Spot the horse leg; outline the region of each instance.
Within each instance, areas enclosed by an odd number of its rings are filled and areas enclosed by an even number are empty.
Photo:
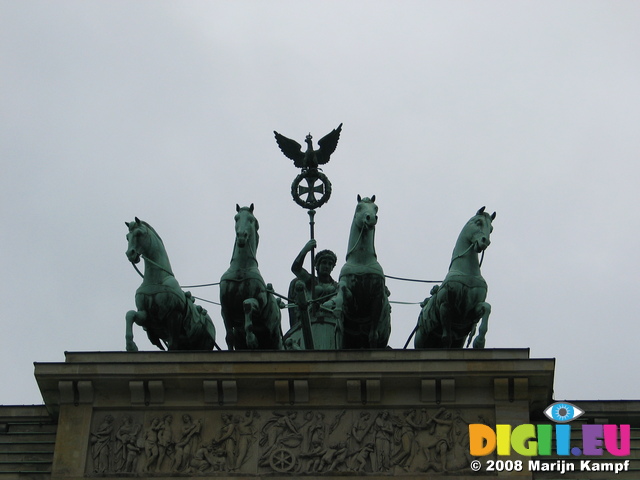
[[[391,306],[388,300],[387,290],[385,287],[385,292],[384,296],[382,300],[382,307],[377,330],[378,330],[377,336],[378,346],[380,348],[386,348],[387,346],[391,331],[390,319],[391,315]]]
[[[201,337],[199,344],[203,347],[201,349],[209,350],[213,350],[216,345],[215,341],[216,339],[216,332],[215,327],[211,318],[206,310],[198,306],[197,311],[200,317],[200,323],[204,324],[204,330],[200,333]]]
[[[444,348],[451,348],[452,342],[453,340],[451,328],[451,324],[448,313],[449,309],[446,301],[442,301],[439,306],[439,316],[442,329],[441,346]]]
[[[371,316],[372,323],[369,338],[369,348],[383,348],[387,346],[388,336],[387,330],[390,313],[389,305],[387,301],[386,292],[381,292],[383,293],[374,300],[375,304]]]
[[[232,316],[230,312],[228,312],[223,308],[221,313],[225,327],[226,334],[225,337],[225,341],[229,350],[232,351],[235,349],[235,337]]]
[[[483,349],[485,346],[485,340],[486,334],[488,330],[488,319],[491,312],[491,305],[486,302],[481,302],[477,308],[481,316],[482,316],[478,330],[478,335],[475,339],[473,343],[473,349]]]
[[[434,305],[433,304],[434,298],[432,297],[426,299],[419,313],[416,326],[414,330],[415,337],[414,340],[414,348],[420,349],[428,347],[427,341],[429,332],[429,312],[433,309]]]
[[[284,349],[281,322],[281,301],[273,295],[273,286],[269,282],[266,291],[261,291],[257,297],[259,310],[262,314],[268,336],[267,340],[268,344],[263,344],[263,348],[282,350]]]
[[[254,312],[258,312],[259,306],[258,299],[250,298],[243,301],[243,305],[245,318],[245,334],[247,347],[250,349],[256,349],[259,347],[258,340],[254,332],[253,317]]]
[[[225,341],[229,350],[232,351],[238,349],[235,322],[238,316],[238,312],[234,309],[235,299],[238,294],[237,289],[238,286],[236,282],[224,281],[220,281],[220,294],[221,314],[225,329]]]
[[[126,341],[126,351],[131,352],[137,352],[138,348],[136,344],[133,339],[133,327],[134,322],[140,326],[143,326],[147,317],[146,311],[136,311],[132,310],[127,312],[125,317],[126,321],[125,339]]]
[[[275,349],[280,350],[284,350],[281,322],[281,309],[278,300],[273,295],[269,295],[268,300],[268,306],[271,306],[267,310],[269,314],[269,319],[271,339]]]

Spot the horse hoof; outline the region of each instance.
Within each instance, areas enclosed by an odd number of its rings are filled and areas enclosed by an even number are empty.
[[[484,349],[485,347],[485,339],[483,338],[478,337],[474,340],[473,344],[473,348],[476,349]]]
[[[135,342],[131,341],[127,341],[126,346],[126,351],[129,352],[137,352],[138,350],[138,348]]]

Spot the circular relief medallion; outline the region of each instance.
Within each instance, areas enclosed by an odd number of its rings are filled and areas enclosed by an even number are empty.
[[[316,169],[310,169],[304,171],[297,176],[293,182],[291,190],[292,196],[295,202],[304,208],[311,209],[319,208],[329,200],[331,193],[331,184],[328,178],[321,172]]]

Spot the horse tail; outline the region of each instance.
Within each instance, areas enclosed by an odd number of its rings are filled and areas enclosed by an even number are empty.
[[[408,346],[411,340],[418,330],[420,326],[420,321],[421,315],[418,316],[418,321],[416,325],[412,331],[405,344],[403,348],[403,349],[407,349]]]
[[[478,322],[475,322],[473,325],[471,330],[468,336],[466,347],[467,348],[469,347],[474,336],[476,332]]]

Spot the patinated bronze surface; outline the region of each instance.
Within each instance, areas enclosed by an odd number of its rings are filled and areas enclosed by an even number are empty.
[[[465,225],[459,236],[454,249],[448,273],[441,285],[433,288],[430,296],[419,316],[415,340],[415,348],[462,348],[466,339],[470,342],[476,331],[476,325],[480,322],[478,335],[473,342],[473,348],[484,348],[491,306],[485,301],[487,293],[487,284],[481,274],[479,256],[490,244],[490,236],[493,229],[492,223],[496,216],[495,212],[490,215],[481,208]]]
[[[281,315],[279,305],[272,293],[270,293],[259,271],[256,255],[259,241],[258,229],[260,225],[253,214],[254,208],[252,203],[249,207],[240,207],[236,204],[235,227],[235,239],[232,257],[229,268],[223,275],[220,282],[220,298],[223,318],[226,330],[226,342],[230,350],[259,349],[282,349]]]
[[[318,141],[319,148],[314,151],[311,134],[308,134],[305,139],[307,146],[306,151],[302,152],[302,146],[297,142],[282,135],[275,131],[274,132],[277,144],[284,155],[293,160],[295,166],[302,169],[316,169],[320,165],[326,164],[330,159],[331,154],[335,151],[341,133],[342,123],[337,128],[333,130]]]
[[[307,315],[313,340],[313,348],[317,350],[338,349],[342,347],[342,336],[338,321],[330,311],[320,308],[321,303],[325,303],[337,294],[338,284],[331,275],[337,261],[337,256],[330,250],[322,250],[315,255],[315,276],[303,268],[305,258],[317,245],[316,239],[311,239],[305,245],[294,261],[291,268],[296,277],[290,284],[289,288],[288,297],[296,302],[296,307],[289,309],[290,323],[291,330],[285,335],[285,349],[299,349],[308,348],[303,338],[303,315]]]
[[[386,287],[384,273],[377,259],[375,248],[375,229],[378,218],[378,208],[375,202],[375,194],[370,198],[362,198],[358,195],[356,209],[350,231],[346,261],[340,272],[338,293],[334,299],[324,304],[326,308],[332,309],[337,318],[341,318],[344,332],[343,347],[348,349],[377,348],[386,348],[391,330],[390,316],[391,308],[388,300],[389,292]]]
[[[299,143],[274,131],[277,144],[284,155],[292,160],[295,166],[302,169],[301,173],[294,179],[291,188],[292,197],[297,204],[307,209],[315,209],[320,207],[328,201],[331,195],[331,184],[327,176],[319,170],[317,166],[326,164],[335,150],[341,133],[342,124],[318,141],[319,148],[314,151],[311,133],[306,138],[307,149],[304,153]]]
[[[132,327],[134,323],[144,328],[151,342],[163,350],[165,345],[168,350],[212,350],[215,344],[215,328],[207,312],[195,303],[191,294],[182,290],[174,276],[163,242],[154,229],[147,223],[136,218],[134,222],[125,222],[129,230],[127,235],[128,245],[126,255],[134,265],[144,258],[145,266],[142,285],[136,290],[135,299],[137,311],[129,311],[126,315],[126,351],[137,351],[138,349],[133,339],[133,331]]]

